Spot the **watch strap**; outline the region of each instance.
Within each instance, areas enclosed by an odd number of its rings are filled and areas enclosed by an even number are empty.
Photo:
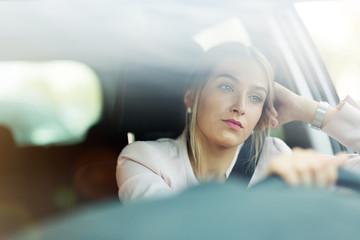
[[[326,102],[321,101],[318,106],[316,110],[316,112],[314,118],[312,122],[311,127],[318,130],[321,130],[322,124],[327,110],[329,106],[330,105]]]

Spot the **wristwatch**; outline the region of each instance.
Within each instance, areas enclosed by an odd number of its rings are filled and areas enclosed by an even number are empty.
[[[324,119],[326,112],[329,106],[330,105],[326,102],[321,101],[318,106],[316,110],[316,112],[313,120],[311,124],[311,127],[317,130],[321,130],[322,123]]]

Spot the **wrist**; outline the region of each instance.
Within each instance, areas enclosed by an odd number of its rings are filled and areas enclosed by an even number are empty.
[[[309,99],[299,96],[297,100],[297,103],[294,109],[294,111],[295,115],[294,120],[301,121],[311,124],[312,124],[316,114],[318,106],[319,106],[319,102],[315,101],[316,100]],[[325,114],[323,117],[322,123],[320,128],[321,128],[327,124],[327,123],[333,116],[337,111],[336,109],[331,106],[328,106]]]
[[[315,115],[313,118],[311,125],[311,127],[317,130],[321,130],[322,128],[325,117],[326,114],[329,107],[329,104],[326,102],[321,102],[323,101],[319,102],[316,110]]]

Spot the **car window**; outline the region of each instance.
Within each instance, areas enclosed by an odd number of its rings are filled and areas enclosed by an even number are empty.
[[[360,90],[360,71],[359,67],[360,63],[360,17],[359,13],[360,7],[360,1],[355,1],[343,0],[341,1],[308,1],[295,3],[295,7],[304,23],[320,54],[337,91],[340,99],[344,98],[349,94],[358,102],[360,102],[360,95],[358,94]],[[318,16],[321,12],[321,17]]]
[[[40,62],[12,61],[12,62],[0,62],[0,82],[1,86],[0,91],[0,125],[10,128],[16,143],[20,146],[43,145],[76,142],[82,140],[89,127],[99,120],[102,106],[102,102],[101,91],[98,78],[92,70],[84,64],[73,61],[50,61]]]

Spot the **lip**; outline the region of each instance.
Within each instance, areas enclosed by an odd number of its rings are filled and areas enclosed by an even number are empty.
[[[241,130],[243,127],[241,123],[242,122],[237,121],[234,119],[224,119],[226,120],[221,120],[226,124],[232,129],[237,130]]]

